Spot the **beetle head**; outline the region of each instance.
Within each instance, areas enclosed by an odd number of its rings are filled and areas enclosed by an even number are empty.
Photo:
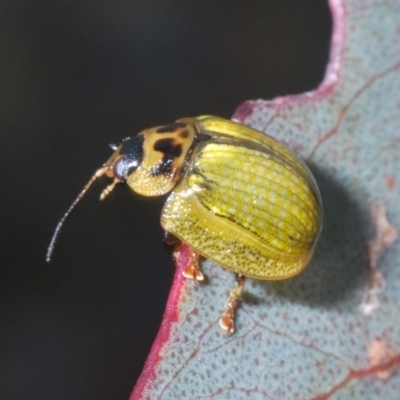
[[[131,141],[142,136],[142,151],[139,166],[134,165],[133,158],[128,158],[126,162],[117,160],[113,169],[115,177],[119,179],[120,171],[126,171],[125,179],[130,188],[141,195],[148,196],[157,196],[162,195],[172,190],[179,180],[184,169],[187,158],[195,137],[195,126],[188,118],[165,126],[161,126],[145,130]],[[119,151],[123,151],[125,143],[123,143]]]
[[[99,199],[102,200],[111,192],[118,183],[125,181],[131,189],[140,194],[147,196],[156,196],[164,194],[172,190],[180,178],[187,156],[195,137],[195,125],[192,118],[187,118],[168,125],[156,127],[142,131],[136,137],[124,139],[119,146],[110,145],[115,151],[106,163],[94,173],[91,178],[60,220],[55,230],[47,252],[46,261],[50,261],[57,237],[65,220],[88,190],[93,182],[104,175],[114,180],[102,192]]]

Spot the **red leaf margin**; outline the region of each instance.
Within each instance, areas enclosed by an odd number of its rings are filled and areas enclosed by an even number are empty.
[[[268,107],[279,111],[280,108],[300,102],[302,103],[306,102],[315,101],[327,97],[333,92],[339,80],[342,61],[342,57],[344,41],[345,23],[344,0],[328,0],[328,4],[333,18],[333,24],[329,60],[323,80],[317,89],[315,90],[298,95],[287,95],[275,98],[268,102]],[[232,119],[242,122],[246,120],[252,113],[256,101],[246,101],[240,105],[234,113]],[[261,100],[264,104],[266,100]]]
[[[130,400],[141,399],[145,393],[148,383],[155,379],[156,376],[155,371],[157,365],[162,356],[161,354],[164,344],[168,341],[173,324],[179,320],[178,307],[183,287],[186,280],[182,273],[188,263],[189,255],[189,247],[186,245],[181,245],[180,252],[176,264],[176,268],[172,286],[168,298],[166,307],[161,325],[158,333],[145,364],[143,370],[131,395]]]

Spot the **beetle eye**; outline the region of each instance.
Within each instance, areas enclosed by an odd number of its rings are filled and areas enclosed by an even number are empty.
[[[140,164],[138,160],[136,159],[129,159],[126,157],[122,157],[116,161],[114,165],[114,174],[117,179],[121,180],[125,180],[130,175],[138,168]]]
[[[126,178],[126,161],[125,157],[122,157],[116,161],[114,165],[114,174],[117,179],[121,180],[125,180]]]
[[[119,152],[122,157],[118,159],[114,165],[114,173],[117,178],[121,180],[124,180],[138,168],[142,162],[143,158],[143,149],[144,135],[139,135],[132,138],[127,138],[123,143]]]

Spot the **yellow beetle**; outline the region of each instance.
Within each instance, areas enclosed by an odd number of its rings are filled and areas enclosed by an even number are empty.
[[[171,192],[162,211],[161,224],[170,237],[176,238],[179,243],[185,243],[191,248],[190,261],[184,273],[186,277],[199,281],[204,279],[198,265],[199,256],[209,259],[236,274],[238,285],[231,289],[226,309],[219,323],[229,336],[234,330],[235,311],[240,301],[245,277],[266,280],[275,280],[289,278],[301,272],[311,259],[322,225],[322,202],[316,182],[305,163],[294,153],[274,138],[236,122],[213,116],[202,116],[195,118],[182,118],[171,124],[144,130],[134,137],[125,139],[116,149],[110,159],[96,172],[60,221],[56,229],[48,250],[47,258],[49,262],[58,233],[65,219],[95,180],[104,174],[114,180],[102,193],[100,199],[104,199],[118,182],[126,182],[133,191],[145,196],[158,196]]]

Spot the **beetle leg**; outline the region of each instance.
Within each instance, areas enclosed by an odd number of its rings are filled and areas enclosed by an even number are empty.
[[[192,279],[196,283],[204,280],[204,276],[199,268],[199,264],[200,254],[192,248],[188,247],[189,251],[188,253],[188,257],[184,271],[182,273],[185,278]],[[173,254],[173,257],[176,263],[180,256],[181,252],[182,242],[178,242],[175,246]]]
[[[235,330],[235,316],[236,310],[240,303],[241,302],[245,278],[242,274],[235,274],[237,282],[237,286],[230,289],[228,301],[226,305],[226,309],[223,314],[219,321],[221,328],[225,330],[227,336],[231,335]]]
[[[179,243],[180,243],[179,239],[168,231],[164,231],[164,234],[163,243],[167,246],[177,245],[179,241]],[[176,262],[175,256],[174,254],[174,258]],[[174,252],[177,251],[176,248]]]
[[[111,192],[117,184],[122,182],[120,179],[116,178],[114,178],[113,182],[105,188],[102,192],[100,196],[100,200],[103,201]]]
[[[176,243],[172,245],[174,245],[174,249],[172,255],[174,261],[177,266],[181,252],[182,243],[180,241]],[[169,245],[168,243],[167,245]]]
[[[199,281],[203,281],[204,277],[201,271],[200,272],[199,264],[200,254],[191,248],[190,249],[189,254],[189,258],[187,266],[183,272],[183,276],[189,279],[194,279],[192,280],[196,283]]]

